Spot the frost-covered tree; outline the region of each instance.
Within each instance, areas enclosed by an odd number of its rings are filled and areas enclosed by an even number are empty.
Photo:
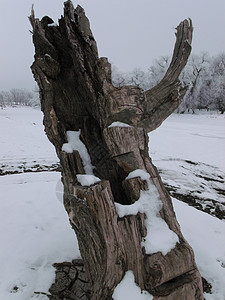
[[[185,68],[181,74],[180,79],[185,85],[190,85],[183,100],[178,110],[180,112],[193,110],[193,113],[195,109],[200,109],[207,108],[208,104],[205,98],[201,96],[201,92],[200,92],[203,81],[206,77],[209,69],[210,59],[207,53],[204,53],[200,55],[191,55],[191,56]]]
[[[113,64],[112,69],[112,81],[114,85],[114,86],[119,87],[123,87],[121,86],[128,85],[130,82],[130,78],[128,73],[122,72],[115,66]]]
[[[23,105],[28,106],[29,104],[29,103],[33,97],[33,93],[25,89],[22,89],[14,88],[10,90],[11,100],[12,103],[16,105]]]
[[[4,98],[1,92],[0,95],[0,106],[2,110],[5,106]]]
[[[149,67],[148,72],[149,85],[148,88],[150,88],[158,84],[161,80],[165,74],[169,66],[171,58],[168,56],[161,56],[153,61],[153,64]]]
[[[32,91],[32,97],[29,102],[29,106],[36,107],[40,107],[40,100],[39,89],[37,85],[35,85],[34,89]]]
[[[170,60],[169,56],[162,56],[159,58],[154,60],[152,65],[149,67],[147,71],[144,71],[140,68],[136,68],[134,69],[130,72],[125,72],[119,71],[117,67],[113,66],[112,69],[112,80],[114,85],[118,87],[120,87],[126,85],[135,85],[145,90],[147,90],[158,84],[161,80],[165,74],[169,66]]]
[[[11,106],[13,104],[12,99],[11,93],[7,91],[0,91],[0,96],[2,100],[3,103],[7,106]]]
[[[40,106],[39,92],[36,87],[35,89],[37,90],[31,91],[24,89],[23,89],[14,88],[9,91],[1,91],[0,94],[1,103],[4,103],[5,106],[21,105],[24,106]]]
[[[203,99],[207,102],[209,108],[213,109],[218,110],[222,113],[224,113],[225,109],[225,53],[216,56],[211,59],[209,70],[208,72],[203,79],[200,91]]]

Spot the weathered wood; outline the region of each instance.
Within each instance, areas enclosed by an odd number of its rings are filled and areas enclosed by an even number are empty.
[[[201,278],[195,263],[193,251],[184,238],[175,216],[170,198],[163,185],[157,170],[153,165],[149,157],[147,132],[156,128],[179,104],[187,87],[181,87],[178,77],[186,63],[191,50],[192,24],[186,20],[177,27],[177,37],[171,64],[165,76],[157,86],[146,92],[135,86],[113,87],[111,79],[111,67],[106,58],[99,58],[96,43],[92,34],[88,20],[80,6],[74,9],[71,1],[65,1],[64,15],[59,21],[59,25],[54,27],[51,18],[35,19],[33,10],[30,19],[33,30],[33,40],[35,48],[35,60],[32,66],[32,71],[40,89],[41,107],[44,114],[44,123],[46,134],[55,147],[62,167],[62,179],[64,186],[64,204],[69,216],[71,224],[76,233],[84,265],[88,275],[91,288],[91,299],[111,299],[114,289],[122,279],[127,270],[132,270],[137,284],[154,295],[154,299],[203,299],[202,292]],[[134,215],[128,215],[120,218],[116,208],[115,202],[125,205],[130,205],[138,200],[141,194],[149,188],[147,182],[139,177],[127,179],[128,174],[137,169],[145,170],[149,175],[162,204],[158,213],[172,231],[178,236],[179,241],[165,256],[159,251],[148,255],[142,243],[147,234],[146,221],[147,215],[140,212]],[[101,181],[88,187],[79,185],[77,174],[85,174],[85,168],[79,152],[75,150],[70,154],[62,150],[63,144],[68,142],[66,131],[80,131],[80,138],[87,148],[95,174]],[[114,122],[123,122],[131,127],[108,126]],[[154,196],[150,194],[148,207],[151,207]]]

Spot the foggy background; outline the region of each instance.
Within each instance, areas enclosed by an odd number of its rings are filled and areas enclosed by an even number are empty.
[[[175,40],[175,27],[185,18],[191,18],[194,26],[193,48],[192,53],[199,54],[205,51],[213,56],[225,50],[225,0],[191,0],[187,1],[181,0],[94,0],[81,1],[73,1],[74,6],[80,4],[85,10],[86,14],[90,21],[92,30],[98,46],[100,56],[106,56],[117,67],[122,71],[132,71],[136,66],[146,70],[155,58],[164,55],[171,55]],[[32,89],[35,85],[30,69],[33,60],[34,50],[32,42],[31,28],[28,18],[33,2],[36,17],[41,18],[46,15],[50,17],[56,22],[63,12],[63,0],[14,0],[8,1],[0,0],[0,90],[8,90],[12,88],[25,88]]]

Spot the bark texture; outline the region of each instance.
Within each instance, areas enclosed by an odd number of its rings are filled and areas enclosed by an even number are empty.
[[[177,27],[176,40],[173,57],[167,73],[158,85],[146,92],[135,86],[113,87],[111,79],[111,66],[106,58],[99,58],[96,43],[91,31],[89,22],[82,8],[78,5],[75,11],[71,1],[65,1],[64,6],[64,15],[59,21],[59,25],[55,25],[49,17],[44,17],[40,20],[35,18],[33,10],[30,19],[33,29],[33,40],[35,48],[35,59],[31,69],[40,89],[41,107],[44,114],[44,125],[47,136],[54,145],[62,167],[62,181],[64,185],[64,204],[69,216],[70,221],[78,239],[81,254],[91,289],[89,299],[112,299],[113,291],[128,270],[133,270],[136,282],[142,290],[147,290],[157,299],[169,300],[174,299],[203,299],[201,278],[195,263],[193,251],[184,238],[175,216],[170,198],[163,185],[157,170],[153,165],[148,153],[148,132],[158,127],[178,106],[187,89],[179,83],[178,77],[186,63],[191,51],[192,27],[191,21],[185,20]],[[137,177],[126,180],[128,174],[137,169],[141,169],[147,172],[158,192],[162,206],[158,213],[172,231],[176,233],[179,239],[174,248],[164,256],[160,251],[148,255],[141,244],[147,233],[145,212],[120,218],[116,209],[115,202],[125,205],[130,205],[139,199],[141,192],[148,189],[147,182]],[[90,186],[83,186],[79,183],[77,174],[85,174],[85,165],[78,151],[66,152],[62,150],[62,145],[68,142],[66,131],[80,131],[80,138],[88,151],[95,174],[101,181]],[[131,127],[109,127],[114,122],[123,122]],[[151,195],[148,206],[152,205]]]

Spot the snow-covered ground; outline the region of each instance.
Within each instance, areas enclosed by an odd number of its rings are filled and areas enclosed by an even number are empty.
[[[151,157],[153,157],[154,161],[165,159],[181,159],[208,164],[218,168],[225,172],[225,161],[224,157],[225,149],[225,115],[205,113],[203,114],[173,114],[157,129],[150,134],[150,145],[149,143]]]
[[[42,124],[42,112],[38,109],[34,109],[27,107],[21,108],[7,108],[3,110],[0,110],[0,129],[1,127],[0,140],[1,144],[0,151],[0,175],[6,172],[14,173],[15,172],[20,172],[26,170],[41,168],[45,170],[52,166],[58,161],[55,154],[53,145],[48,140],[44,132],[44,128]]]
[[[174,114],[169,117],[158,129],[149,134],[150,140],[149,144],[150,154],[153,159],[154,164],[158,167],[160,173],[167,188],[174,197],[190,204],[201,210],[216,216],[221,219],[225,219],[225,115],[205,113],[206,114],[194,115],[188,114],[184,115]]]
[[[15,161],[22,160],[28,161],[33,160],[56,159],[54,148],[47,138],[44,133],[44,128],[42,124],[42,113],[39,109],[35,109],[27,107],[21,108],[7,108],[0,111],[0,127],[5,130],[1,130],[0,137],[1,145],[0,152],[1,162]]]
[[[54,279],[54,270],[52,263],[72,260],[79,257],[79,250],[72,230],[69,225],[68,218],[62,204],[62,189],[59,172],[46,172],[37,173],[31,172],[10,175],[0,176],[0,300],[13,300],[48,299],[45,295]],[[157,130],[150,134],[150,153],[154,162],[160,169],[163,179],[168,186],[176,186],[180,194],[191,190],[193,198],[200,188],[200,199],[206,197],[209,201],[213,200],[225,204],[224,194],[225,148],[225,116],[205,114],[206,115],[172,115]],[[0,169],[12,169],[21,173],[21,164],[35,167],[35,164],[48,166],[58,162],[53,147],[44,134],[42,122],[42,114],[38,109],[24,108],[8,108],[0,111],[0,139],[1,143],[0,154]],[[200,211],[174,198],[173,203],[183,234],[194,249],[198,266],[202,275],[212,286],[212,294],[205,293],[206,300],[225,300],[225,222],[215,217]],[[149,294],[138,294],[138,288],[132,288],[133,282],[132,274],[128,273],[125,283],[116,292],[116,300],[134,299],[129,295],[129,291],[135,295],[135,300],[144,299],[153,299]],[[124,299],[124,288],[126,292]]]

